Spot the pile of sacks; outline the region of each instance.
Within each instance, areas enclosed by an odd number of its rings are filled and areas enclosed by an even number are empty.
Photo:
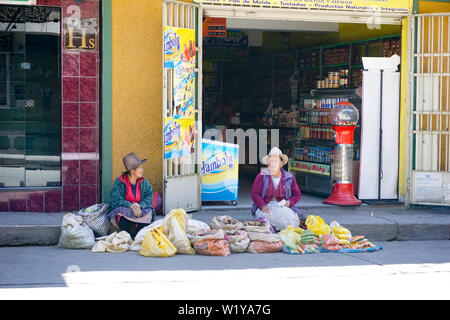
[[[319,242],[319,238],[310,230],[304,230],[301,228],[295,228],[291,225],[286,228],[280,231],[279,234],[281,238],[284,247],[283,250],[284,251],[291,254],[295,254],[314,253],[318,252]]]
[[[243,224],[244,224],[243,229],[247,232],[250,242],[246,252],[253,253],[268,253],[277,252],[281,251],[283,245],[280,236],[271,232],[270,223],[265,219],[256,219],[252,221],[244,221]]]
[[[282,249],[282,244],[280,236],[271,232],[270,223],[264,219],[258,219],[251,221],[244,221],[242,222],[229,216],[217,216],[212,219],[210,226],[212,230],[223,230],[225,235],[224,239],[227,240],[230,248],[230,252],[235,253],[241,253],[245,252],[252,253],[266,253],[277,252]]]
[[[332,221],[329,226],[320,216],[309,215],[305,222],[307,229],[305,230],[289,226],[279,232],[283,245],[282,251],[291,254],[298,254],[324,252],[364,252],[368,250],[376,251],[382,249],[382,246],[377,246],[368,240],[363,236],[356,236],[352,237],[350,230],[342,226],[336,221]],[[349,249],[352,251],[344,251]]]
[[[268,253],[281,251],[282,245],[280,236],[271,232],[270,224],[267,220],[259,219],[252,221],[241,221],[226,215],[213,217],[209,227],[190,234],[188,235],[197,254],[207,255],[226,256],[232,253]]]

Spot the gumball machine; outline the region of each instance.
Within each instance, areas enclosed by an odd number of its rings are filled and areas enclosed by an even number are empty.
[[[359,117],[358,111],[352,103],[348,102],[340,102],[335,105],[330,113],[330,118],[335,134],[335,144],[334,159],[332,173],[332,178],[334,182],[331,195],[322,203],[337,205],[360,205],[361,201],[354,196],[354,188],[352,179],[353,159],[353,143],[354,133]]]

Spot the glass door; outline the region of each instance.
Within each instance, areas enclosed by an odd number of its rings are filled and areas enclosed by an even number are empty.
[[[1,6],[0,25],[0,188],[40,187],[61,186],[61,112],[60,55],[60,8],[28,6]]]

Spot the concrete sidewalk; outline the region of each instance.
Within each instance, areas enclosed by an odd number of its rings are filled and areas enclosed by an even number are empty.
[[[450,210],[446,208],[413,208],[407,209],[403,206],[372,206],[367,205],[356,207],[337,207],[331,206],[302,208],[304,215],[320,215],[328,224],[335,220],[350,230],[354,235],[359,234],[365,235],[369,240],[376,241],[409,240],[450,240]],[[0,212],[0,246],[35,245],[56,245],[59,241],[61,220],[65,213],[46,213]],[[192,218],[209,223],[214,216],[223,215],[228,215],[240,220],[253,220],[249,209],[242,209],[218,207],[219,208],[209,207],[200,211],[192,213]]]

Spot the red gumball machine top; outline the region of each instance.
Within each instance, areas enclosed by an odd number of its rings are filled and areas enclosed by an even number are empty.
[[[333,108],[330,113],[330,121],[336,133],[336,144],[353,144],[353,137],[355,128],[359,119],[359,113],[356,107],[352,103],[348,102],[339,102]]]
[[[352,103],[348,102],[338,102],[332,109],[329,116],[333,126],[356,126],[359,119],[359,113],[356,107]]]

